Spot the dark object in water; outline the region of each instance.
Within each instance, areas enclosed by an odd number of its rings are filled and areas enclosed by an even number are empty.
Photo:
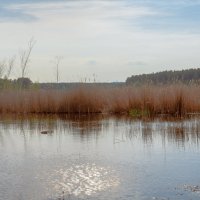
[[[45,130],[40,132],[42,133],[40,134],[46,134],[53,133],[53,131],[51,130]]]

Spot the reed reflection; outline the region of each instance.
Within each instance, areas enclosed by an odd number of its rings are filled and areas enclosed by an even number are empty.
[[[152,121],[133,120],[129,118],[123,119],[116,119],[115,117],[114,122],[113,128],[115,131],[115,136],[117,135],[118,138],[124,138],[120,140],[126,142],[124,141],[138,140],[138,139],[142,140],[143,144],[153,145],[156,140],[161,140],[163,146],[166,146],[166,143],[172,143],[176,145],[178,147],[183,147],[187,144],[198,146],[199,144],[200,132],[199,134],[200,128],[200,119],[196,118],[184,120],[182,120],[176,121],[159,119]]]
[[[12,137],[14,133],[18,133],[24,137],[24,145],[26,145],[26,140],[31,137],[37,135],[37,137],[42,137],[41,131],[47,130],[51,132],[48,133],[48,137],[52,137],[56,135],[59,137],[65,134],[69,134],[81,140],[89,140],[93,138],[97,140],[101,136],[106,138],[106,134],[112,133],[114,138],[113,139],[114,143],[125,142],[130,141],[141,140],[144,144],[153,145],[156,140],[161,140],[164,146],[166,142],[175,144],[179,147],[183,147],[187,144],[193,144],[198,145],[200,136],[199,132],[200,130],[200,120],[196,118],[197,119],[191,119],[176,121],[167,120],[163,121],[164,120],[159,119],[152,121],[133,120],[133,119],[125,117],[118,117],[97,115],[85,116],[58,116],[52,115],[54,116],[15,116],[1,117],[0,120],[0,143],[2,147],[4,144],[4,136],[6,132],[6,138],[10,137],[10,142],[12,142]]]

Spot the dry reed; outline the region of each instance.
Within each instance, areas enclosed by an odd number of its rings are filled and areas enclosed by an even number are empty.
[[[200,86],[192,85],[193,86],[181,85],[170,85],[168,86],[154,86],[128,87],[113,88],[91,87],[82,87],[70,91],[56,90],[48,91],[50,90],[27,90],[15,91],[10,90],[0,91],[0,113],[30,113],[43,114],[47,113],[58,114],[76,114],[107,113],[121,114],[126,113],[130,113],[131,110],[138,113],[145,113],[149,116],[154,116],[160,114],[166,114],[176,116],[183,116],[189,113],[200,113]]]

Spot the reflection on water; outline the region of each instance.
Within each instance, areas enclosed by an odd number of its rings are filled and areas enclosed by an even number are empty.
[[[59,117],[55,116],[43,117],[38,118],[37,116],[27,118],[23,117],[12,118],[14,117],[0,119],[1,132],[5,131],[8,132],[14,129],[18,132],[31,134],[39,134],[43,131],[48,131],[56,133],[61,132],[67,131],[74,135],[78,135],[84,139],[90,139],[91,135],[96,135],[98,140],[98,135],[111,129],[115,132],[115,137],[119,136],[120,137],[119,141],[124,141],[124,139],[133,139],[137,136],[141,137],[144,143],[148,144],[153,143],[153,139],[157,138],[158,134],[165,140],[172,142],[177,143],[177,145],[184,146],[188,142],[192,142],[198,144],[200,135],[199,133],[200,129],[200,123],[199,119],[194,119],[179,121],[162,121],[158,120],[152,121],[145,121],[135,120],[128,118],[121,118],[111,117],[96,116],[88,117],[86,116],[69,118],[64,116]]]
[[[86,163],[88,164],[76,165],[72,165],[70,168],[66,169],[60,169],[55,171],[50,175],[48,177],[48,182],[47,189],[51,189],[49,196],[53,194],[60,194],[61,197],[63,192],[63,196],[68,196],[72,195],[80,197],[90,196],[98,192],[105,191],[105,190],[119,185],[119,180],[116,176],[113,170],[98,166],[96,164],[92,164]]]
[[[98,116],[82,117],[51,116],[47,117],[27,116],[25,117],[19,116],[0,117],[0,199],[17,200],[29,199],[36,200],[75,199],[140,199],[199,199],[199,193],[191,191],[180,186],[186,185],[190,188],[199,188],[199,182],[200,178],[199,173],[199,143],[200,119],[189,119],[176,121],[159,119],[152,121],[148,121],[134,120],[126,117]],[[46,135],[41,134],[41,131],[51,131]]]

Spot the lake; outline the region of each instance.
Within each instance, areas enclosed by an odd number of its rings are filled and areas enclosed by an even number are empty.
[[[75,116],[71,117],[61,116],[43,116],[39,117],[35,116],[9,116],[5,117],[0,117],[0,200],[60,200],[69,199],[74,200],[78,199],[121,200],[147,200],[152,199],[159,200],[178,199],[182,200],[195,199],[200,199],[200,148],[199,144],[200,134],[200,119],[196,118],[180,120],[165,119],[143,120],[112,116]]]

